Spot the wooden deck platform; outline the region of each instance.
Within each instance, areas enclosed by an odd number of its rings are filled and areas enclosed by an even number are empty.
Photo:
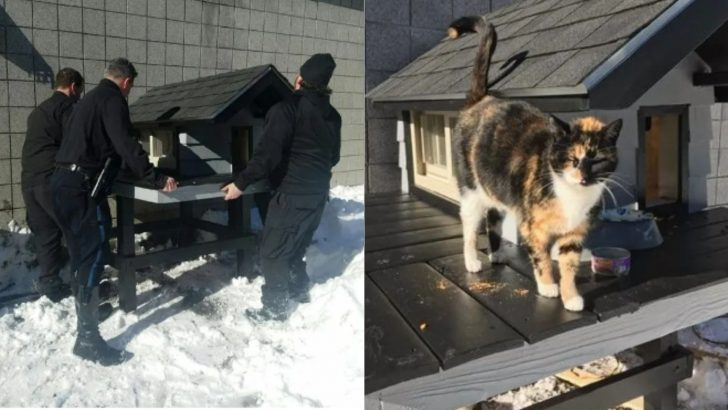
[[[682,328],[728,312],[728,229],[728,209],[722,208],[694,214],[684,220],[663,221],[660,227],[666,243],[656,249],[632,252],[632,271],[626,279],[595,279],[587,264],[583,264],[577,284],[585,298],[586,310],[577,313],[564,310],[559,299],[549,299],[537,295],[528,258],[519,247],[508,243],[509,263],[491,266],[482,252],[485,269],[477,274],[467,273],[463,265],[460,220],[408,195],[387,195],[366,197],[366,364],[365,387],[369,407],[453,408],[473,403],[579,364],[662,337]],[[480,250],[487,251],[487,241],[481,236]]]

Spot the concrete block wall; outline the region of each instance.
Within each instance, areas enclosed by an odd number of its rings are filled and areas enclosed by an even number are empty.
[[[152,87],[224,72],[249,66],[272,63],[292,81],[304,59],[317,52],[330,52],[337,61],[337,69],[330,85],[334,90],[332,101],[343,117],[342,162],[336,167],[332,185],[364,184],[364,0],[13,0],[0,0],[0,230],[12,219],[25,221],[25,211],[19,186],[21,169],[19,160],[26,129],[26,119],[32,109],[52,93],[52,80],[59,67],[74,67],[85,76],[88,90],[98,84],[108,59],[126,55],[135,65],[140,74],[130,97],[131,103]]]
[[[417,0],[367,0],[365,4],[366,32],[366,90],[369,91],[400,69],[432,47],[444,37],[448,24],[456,18],[467,15],[484,14],[513,2],[513,0],[443,0],[439,1]],[[396,112],[376,108],[367,100],[367,145],[366,159],[367,169],[367,191],[374,193],[400,191],[400,183],[398,162],[398,145],[396,139]]]
[[[728,206],[728,104],[712,104],[711,109],[712,133],[712,138],[710,142],[710,167],[711,171],[707,178],[707,204],[709,207],[718,206]]]

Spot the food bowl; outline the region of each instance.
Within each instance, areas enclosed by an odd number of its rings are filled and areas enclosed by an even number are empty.
[[[596,274],[610,276],[624,276],[629,273],[631,265],[631,254],[627,249],[615,247],[599,247],[591,250],[591,263],[592,271]]]

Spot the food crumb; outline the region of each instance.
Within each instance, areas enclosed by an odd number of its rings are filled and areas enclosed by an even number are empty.
[[[529,293],[528,289],[522,288],[518,288],[513,291],[517,296],[524,296],[528,294]]]
[[[436,285],[436,289],[443,290],[447,289],[446,288],[446,283],[444,279],[440,279]]]
[[[472,283],[468,287],[471,291],[490,292],[496,292],[502,289],[506,285],[502,283],[482,281],[484,282]]]
[[[419,325],[420,330],[423,331],[427,328],[427,324],[424,322]]]

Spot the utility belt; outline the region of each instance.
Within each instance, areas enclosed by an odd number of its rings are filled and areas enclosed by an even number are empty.
[[[56,168],[69,171],[83,175],[85,182],[87,182],[91,188],[90,197],[95,200],[102,196],[109,195],[113,181],[113,177],[110,172],[111,158],[107,158],[101,171],[97,173],[76,164],[70,164],[56,163]]]

